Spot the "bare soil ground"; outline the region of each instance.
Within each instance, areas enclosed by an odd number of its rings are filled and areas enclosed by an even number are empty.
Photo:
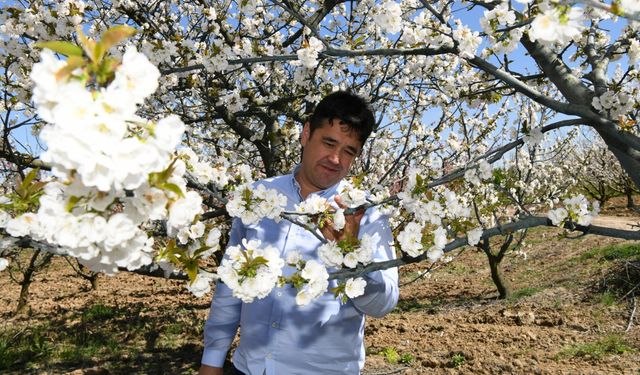
[[[396,310],[385,318],[368,320],[366,328],[367,361],[363,374],[640,374],[640,321],[632,314],[637,274],[629,273],[630,261],[585,256],[591,249],[628,242],[603,237],[567,235],[555,228],[532,229],[521,252],[506,257],[501,268],[514,292],[514,298],[498,301],[484,254],[468,248],[446,265],[421,277],[429,264],[409,265],[401,269],[401,300]],[[23,374],[191,374],[196,373],[201,353],[202,324],[208,312],[210,296],[197,299],[188,293],[181,282],[123,273],[113,277],[101,277],[97,290],[92,290],[88,282],[78,277],[65,261],[58,257],[47,270],[38,274],[31,288],[30,313],[16,316],[12,315],[19,293],[19,286],[10,280],[7,272],[0,273],[0,364],[7,363],[0,373]],[[626,229],[640,220],[639,214],[614,206],[595,224]],[[8,346],[28,345],[23,354],[10,362]],[[593,348],[603,342],[611,342],[625,349],[599,352]]]

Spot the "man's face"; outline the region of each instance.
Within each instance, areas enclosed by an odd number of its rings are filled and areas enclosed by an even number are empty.
[[[305,123],[302,134],[301,143],[304,148],[300,172],[297,177],[302,189],[303,197],[310,193],[325,189],[337,183],[347,175],[352,163],[360,152],[362,147],[357,132],[353,131],[345,124],[336,119],[332,121],[325,120],[322,126],[318,128],[311,134],[310,123]]]

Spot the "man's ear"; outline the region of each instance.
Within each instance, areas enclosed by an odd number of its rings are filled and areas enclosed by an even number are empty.
[[[311,131],[309,122],[306,122],[303,127],[302,133],[301,136],[301,140],[300,140],[302,147],[306,147],[305,146],[308,141],[309,140]]]

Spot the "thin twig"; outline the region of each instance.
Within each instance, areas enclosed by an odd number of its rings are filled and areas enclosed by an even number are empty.
[[[626,329],[625,332],[627,332],[631,329],[633,322],[636,310],[637,305],[635,296],[634,298],[633,296],[633,308],[630,315],[628,324]]]
[[[428,274],[441,268],[445,267],[462,254],[465,250],[465,248],[464,248],[451,258],[453,258],[451,262],[443,263],[435,263],[431,264],[428,268],[413,279],[407,282],[403,283],[398,286],[403,287],[410,284],[411,284],[423,278]]]

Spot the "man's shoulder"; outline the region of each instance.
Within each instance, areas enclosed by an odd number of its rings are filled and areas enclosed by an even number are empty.
[[[272,189],[276,189],[281,190],[287,187],[291,182],[292,174],[288,174],[286,175],[281,175],[267,178],[255,181],[252,185],[255,187],[262,184],[265,188]]]

